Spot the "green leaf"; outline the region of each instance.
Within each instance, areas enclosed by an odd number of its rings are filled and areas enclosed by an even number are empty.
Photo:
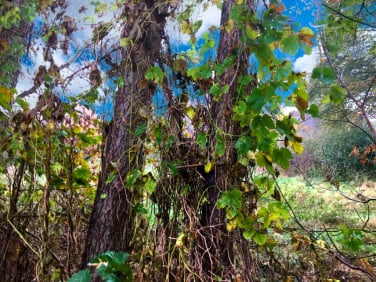
[[[266,242],[268,238],[267,234],[256,232],[255,233],[252,238],[255,243],[259,245],[264,245]]]
[[[347,93],[345,89],[341,87],[337,84],[332,84],[330,87],[330,92],[329,96],[331,101],[332,102],[337,105],[342,103],[344,99],[345,98]]]
[[[78,272],[77,272],[68,279],[67,282],[90,282],[91,280],[91,275],[89,270],[87,269],[83,270],[82,270]]]
[[[140,125],[136,128],[134,133],[136,137],[138,137],[144,133],[147,129],[147,125],[146,124],[142,124]]]
[[[199,30],[202,25],[203,20],[202,22],[202,20],[197,20],[197,21],[193,23],[192,28],[193,32],[195,33]]]
[[[272,153],[272,157],[274,161],[275,160],[278,165],[285,169],[288,169],[290,164],[289,162],[292,158],[293,157],[291,152],[288,149],[284,148],[275,148]]]
[[[154,192],[157,185],[157,182],[152,179],[149,177],[145,184],[145,189],[147,193],[152,194]]]
[[[206,140],[207,136],[205,132],[201,132],[197,135],[196,140],[200,148],[203,149],[206,147]]]
[[[219,133],[216,134],[216,138],[215,155],[219,157],[224,155],[225,153],[226,148],[223,135]]]
[[[243,232],[243,237],[247,240],[253,239],[252,238],[255,234],[256,231],[253,229],[249,230],[247,230]]]
[[[85,186],[89,185],[89,183],[88,181],[91,175],[91,173],[89,169],[85,167],[78,167],[80,168],[76,168],[73,172],[73,182],[79,185]]]
[[[251,95],[249,95],[248,99],[247,103],[248,102],[251,107],[251,108],[255,114],[259,113],[266,103],[267,98],[266,97],[259,88],[254,88],[252,91]]]
[[[212,71],[209,65],[207,64],[203,64],[203,65],[196,67],[195,67],[188,69],[187,75],[195,80],[196,80],[200,78],[204,79],[211,78],[212,74]]]
[[[311,115],[313,117],[319,117],[319,109],[317,105],[313,104],[312,104],[307,111],[307,113]]]
[[[237,210],[241,208],[242,203],[241,198],[242,200],[242,192],[238,189],[234,189],[229,191],[224,192],[218,200],[217,203],[217,207],[220,208],[229,208],[233,210]]]
[[[295,55],[298,51],[298,49],[300,42],[299,36],[295,35],[292,35],[281,40],[281,47],[283,51],[292,56]]]
[[[264,43],[269,44],[274,43],[272,42],[280,41],[282,38],[283,32],[275,30],[276,29],[269,29],[265,35],[264,39]]]
[[[335,74],[332,68],[324,67],[317,67],[313,69],[311,77],[313,79],[317,79],[322,82],[328,84],[334,81],[336,78]]]
[[[235,105],[234,112],[240,116],[241,116],[245,115],[247,110],[247,106],[245,102],[242,100],[240,100],[236,106]]]
[[[216,83],[214,84],[210,87],[209,93],[212,94],[213,94],[214,97],[218,99],[223,93],[223,87],[221,87]]]
[[[97,271],[101,278],[107,281],[132,281],[132,271],[130,267],[126,262],[129,255],[127,253],[121,252],[108,251],[108,252],[103,253],[93,259],[90,263],[95,263],[100,265]]]
[[[242,155],[246,155],[247,153],[251,148],[253,143],[251,138],[247,136],[242,136],[236,141],[235,146],[236,150],[237,148],[238,153]]]
[[[263,115],[262,118],[261,123],[262,121],[262,123],[266,128],[273,129],[275,128],[275,125],[273,119],[268,115]]]
[[[16,102],[24,111],[28,109],[29,108],[29,104],[24,100],[21,98],[17,97],[16,100]]]
[[[154,66],[152,67],[151,67],[146,71],[145,78],[154,82],[157,84],[161,85],[165,76],[165,74],[162,69],[158,66]]]
[[[116,174],[117,173],[114,172],[110,173],[110,174],[107,178],[105,183],[107,184],[111,183],[114,179],[116,175]]]

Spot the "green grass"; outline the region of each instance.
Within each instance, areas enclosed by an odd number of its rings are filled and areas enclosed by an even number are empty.
[[[353,182],[341,183],[336,187],[332,184],[319,179],[315,179],[311,181],[306,181],[298,177],[281,177],[278,182],[282,192],[288,203],[294,212],[295,216],[285,223],[287,228],[300,228],[296,222],[297,219],[304,228],[317,236],[316,238],[325,242],[329,245],[333,245],[333,243],[342,250],[347,252],[359,254],[372,254],[376,253],[376,201],[370,201],[367,203],[358,203],[359,200],[370,198],[376,198],[376,183],[369,181],[358,183]]]

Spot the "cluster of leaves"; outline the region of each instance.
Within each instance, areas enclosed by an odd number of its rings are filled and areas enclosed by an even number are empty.
[[[0,86],[8,88],[12,86],[14,75],[13,75],[19,68],[19,62],[27,44],[26,39],[27,27],[35,17],[38,9],[38,5],[39,1],[35,0],[28,1],[27,5],[21,1],[23,5],[16,5],[9,1],[5,1],[0,7],[0,62],[2,66],[0,73]]]
[[[89,264],[90,267],[95,267],[97,273],[104,281],[109,282],[126,282],[133,281],[133,277],[132,272],[130,265],[126,262],[129,255],[127,253],[119,252],[107,251],[95,257]],[[92,276],[89,269],[85,269],[75,273],[72,277],[68,279],[68,282],[91,282]]]
[[[43,107],[30,110],[27,103],[18,98],[18,105],[19,109],[10,111],[10,118],[1,122],[7,125],[1,128],[0,136],[2,153],[0,175],[0,227],[4,232],[13,230],[20,234],[22,241],[37,256],[29,262],[33,264],[40,270],[41,278],[48,280],[65,279],[69,271],[76,268],[76,264],[69,257],[80,257],[83,247],[82,242],[78,242],[74,239],[81,234],[86,226],[85,222],[90,212],[90,207],[94,199],[99,170],[101,136],[98,131],[99,121],[92,120],[93,116],[85,116],[89,111],[82,107],[75,108],[74,104],[60,104],[60,110],[64,112],[56,119],[57,108],[49,107],[48,101]],[[51,261],[54,255],[56,259],[47,271],[44,262]],[[45,95],[41,97],[41,101],[50,99],[48,88]],[[61,261],[68,264],[69,269],[62,269]],[[70,246],[65,250],[65,245]]]

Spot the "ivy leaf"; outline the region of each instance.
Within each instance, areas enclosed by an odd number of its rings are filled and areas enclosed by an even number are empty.
[[[216,83],[214,84],[210,87],[209,93],[212,94],[213,94],[214,97],[218,99],[223,93],[223,88],[221,87]]]
[[[253,239],[252,238],[255,234],[256,231],[253,229],[248,230],[247,228],[247,230],[243,232],[243,237],[247,240]]]
[[[237,148],[238,153],[242,155],[246,155],[249,150],[251,149],[252,145],[252,140],[250,137],[246,136],[242,136],[236,141],[235,146],[236,150]]]
[[[305,99],[300,96],[296,96],[295,100],[295,104],[296,108],[300,111],[298,112],[303,112],[307,109],[308,105],[308,100]]]
[[[130,266],[126,262],[129,255],[127,253],[121,252],[108,251],[108,252],[103,253],[93,259],[91,263],[101,264],[97,270],[98,274],[106,281],[132,281],[132,271]],[[121,279],[117,276],[120,275],[124,277],[126,279]]]
[[[68,282],[90,282],[91,280],[91,275],[89,270],[87,268],[76,273],[70,277],[67,281]]]
[[[283,51],[292,56],[296,54],[298,51],[298,49],[300,41],[299,36],[295,35],[292,35],[281,40],[281,47]]]
[[[145,185],[145,189],[147,193],[152,194],[154,192],[157,185],[157,182],[152,179],[149,177],[146,182]]]
[[[290,164],[289,162],[292,158],[293,157],[291,152],[288,149],[284,148],[275,148],[272,153],[272,157],[276,162],[279,165],[283,168],[286,169],[288,169]]]
[[[154,82],[157,84],[161,85],[165,76],[165,74],[161,68],[157,66],[152,66],[154,67],[151,67],[146,71],[145,78]]]
[[[312,104],[307,111],[309,115],[310,114],[313,117],[319,117],[319,109],[317,105],[313,104]]]
[[[223,192],[222,196],[218,199],[217,203],[217,207],[220,208],[229,208],[233,210],[237,210],[241,208],[242,203],[241,200],[242,196],[242,192],[238,189],[234,189],[229,191]]]
[[[141,135],[146,131],[147,127],[147,125],[146,124],[142,124],[140,125],[136,128],[134,133],[135,135],[135,136],[139,137]]]
[[[196,140],[200,148],[203,149],[206,147],[206,140],[207,136],[206,133],[202,132],[201,132],[197,135]]]
[[[259,88],[254,88],[252,91],[251,95],[249,95],[248,99],[247,103],[248,102],[251,107],[251,108],[256,114],[260,112],[263,107],[266,103],[266,96],[264,95],[263,94]]]
[[[204,79],[211,78],[212,74],[212,71],[209,65],[207,64],[203,64],[203,65],[196,67],[190,68],[187,73],[188,76],[193,78],[193,80],[196,80],[200,78]]]
[[[193,106],[188,106],[190,107],[185,107],[184,112],[187,115],[190,120],[193,120],[196,114],[195,109]]]
[[[258,232],[255,232],[255,233],[252,239],[253,239],[254,242],[259,245],[264,245],[266,243],[268,236],[267,238],[267,234],[262,233]]]
[[[322,82],[328,84],[332,82],[336,79],[335,73],[334,73],[333,69],[326,67],[317,67],[313,69],[311,77],[313,79],[317,79]]]
[[[223,156],[225,153],[226,148],[223,135],[218,132],[217,132],[216,136],[216,140],[215,153],[217,157]]]

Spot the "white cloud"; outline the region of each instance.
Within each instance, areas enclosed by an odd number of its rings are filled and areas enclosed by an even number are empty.
[[[311,73],[314,67],[317,65],[319,56],[319,51],[318,47],[314,47],[313,49],[312,47],[312,53],[309,55],[305,55],[301,57],[298,58],[294,63],[294,71],[297,72],[302,72]]]
[[[199,20],[202,20],[202,24],[200,28],[196,33],[196,37],[199,37],[205,32],[212,26],[218,27],[220,25],[221,11],[218,7],[204,0],[201,4],[196,7],[191,16],[190,21],[193,23]],[[188,43],[190,36],[181,32],[178,21],[174,18],[169,18],[166,25],[166,31],[172,43],[177,43],[175,42],[184,43]],[[191,1],[187,1],[181,8],[180,6],[179,12],[182,12]]]

